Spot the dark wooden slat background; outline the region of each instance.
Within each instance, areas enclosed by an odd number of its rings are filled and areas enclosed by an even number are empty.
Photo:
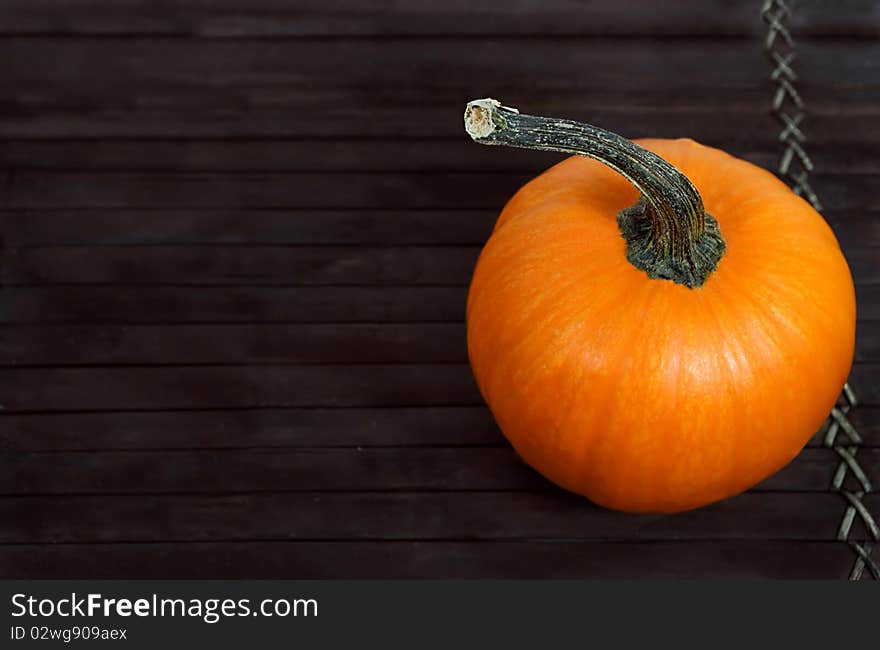
[[[403,3],[386,0],[6,0],[0,4],[0,217],[0,577],[847,577],[855,556],[835,538],[845,504],[829,488],[837,457],[816,438],[790,466],[742,496],[684,515],[637,517],[604,511],[551,486],[518,461],[482,404],[466,362],[464,306],[470,271],[502,203],[527,179],[559,158],[551,155],[476,147],[462,134],[461,111],[468,98],[494,95],[526,110],[587,120],[630,136],[692,137],[773,169],[780,155],[758,1],[674,0],[655,10],[640,2],[437,0]],[[880,198],[880,2],[791,0],[800,89],[810,110],[804,127],[816,169],[811,178],[854,271],[860,303],[854,385],[863,403],[851,416],[867,441],[858,458],[870,476],[880,477]]]

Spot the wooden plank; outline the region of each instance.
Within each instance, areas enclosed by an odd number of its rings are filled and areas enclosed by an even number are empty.
[[[467,285],[481,248],[474,246],[448,247],[280,247],[276,246],[176,247],[124,247],[33,248],[10,250],[0,276],[5,283],[14,285],[53,284],[216,285],[304,286],[309,285]]]
[[[810,184],[821,199],[823,206],[828,210],[872,211],[880,207],[880,203],[876,197],[872,195],[872,187],[877,187],[878,177],[870,174],[862,175],[830,174],[819,174],[810,175]]]
[[[510,171],[537,174],[562,157],[520,149],[504,149],[476,146],[460,134],[451,137],[417,138],[303,138],[139,140],[5,140],[0,148],[0,167],[36,171],[223,172],[391,172]],[[672,109],[668,112],[619,111],[601,115],[603,128],[624,133],[629,137],[689,137],[710,146],[718,147],[767,169],[777,169],[781,153],[775,119],[766,114],[765,107],[756,107],[754,114],[714,114],[703,108],[692,113]],[[840,128],[841,116],[810,116],[809,153],[817,168],[826,173],[880,173],[880,163],[876,156],[880,140],[880,115],[864,115],[857,130]],[[744,123],[763,124],[765,128],[743,128]]]
[[[37,247],[8,250],[0,277],[5,284],[20,286],[50,284],[268,286],[400,285],[417,286],[467,286],[482,247],[476,246],[339,247],[329,246],[198,246],[194,247],[160,246],[131,247],[127,246]],[[876,284],[880,279],[880,247],[848,249],[846,257],[856,282],[862,284]]]
[[[377,173],[216,173],[22,172],[8,174],[5,207],[16,209],[125,208],[200,208],[403,209],[499,209],[533,174],[516,172]],[[880,203],[873,189],[878,181],[877,175],[813,174],[810,181],[829,210],[880,211]]]
[[[115,38],[56,39],[49,37],[11,38],[0,40],[0,63],[6,95],[25,100],[39,81],[43,94],[29,99],[35,106],[63,102],[68,106],[81,105],[86,98],[99,98],[124,108],[126,99],[165,96],[189,104],[250,108],[239,103],[243,97],[255,98],[257,107],[269,100],[316,102],[320,93],[294,99],[293,92],[305,88],[360,88],[359,93],[399,91],[401,99],[427,87],[459,90],[477,83],[486,88],[524,88],[521,79],[533,80],[539,88],[583,88],[637,91],[697,88],[704,84],[729,88],[756,85],[766,74],[768,64],[754,40],[663,40],[563,39],[531,36],[520,38],[427,38],[336,39],[329,47],[327,40],[222,41],[183,39]],[[851,81],[873,81],[870,62],[863,60],[879,47],[870,42],[836,40],[819,46],[803,42],[801,67],[811,70],[810,83],[842,84]],[[90,71],[88,76],[69,75],[72,63]],[[829,52],[833,61],[823,60]],[[60,90],[72,91],[65,97]]]
[[[464,447],[508,447],[486,406],[465,407],[321,409],[317,408],[178,411],[85,413],[4,415],[0,436],[0,447],[11,454],[50,451],[195,450],[277,448],[290,449],[305,448]],[[880,448],[880,408],[860,406],[848,416],[865,438],[865,448]],[[820,447],[823,442],[821,431],[808,442],[809,447]]]
[[[6,245],[10,247],[30,246],[234,244],[287,245],[317,244],[372,245],[482,245],[488,239],[500,211],[497,207],[478,210],[363,209],[333,210],[214,209],[146,209],[16,210],[0,212]],[[875,213],[836,210],[823,213],[845,250],[849,248],[880,246],[880,222]]]
[[[208,364],[412,362],[468,362],[464,324],[421,323],[417,324],[284,324],[269,326],[263,324],[227,325],[95,326],[34,326],[0,328],[0,365]]]
[[[111,209],[12,211],[0,213],[7,246],[61,245],[253,244],[296,245],[306,244],[413,245],[482,245],[490,235],[500,209],[462,210],[241,210],[221,209],[143,210]],[[847,220],[838,229],[843,232],[854,231],[853,237],[872,236],[871,228],[877,229],[876,238],[880,244],[880,232],[869,219]]]
[[[156,103],[170,105],[151,108],[146,100],[133,100],[130,106],[116,107],[111,100],[95,98],[91,110],[57,100],[53,106],[30,99],[7,100],[16,108],[0,118],[0,138],[58,139],[155,138],[267,139],[272,138],[353,138],[416,139],[425,138],[425,123],[431,124],[431,136],[450,139],[463,137],[460,117],[466,102],[481,94],[476,86],[459,90],[428,88],[398,99],[373,88],[370,94],[356,88],[317,88],[294,98],[285,98],[281,108],[257,104],[245,111],[232,107],[216,109],[206,97],[198,107],[168,98]],[[725,137],[729,129],[711,123],[742,124],[764,123],[769,130],[780,128],[767,109],[767,89],[756,87],[718,91],[717,96],[674,109],[680,114],[650,121],[663,130],[639,128],[639,124],[649,113],[667,113],[672,99],[666,91],[627,92],[568,90],[557,100],[549,90],[538,97],[526,89],[505,92],[516,97],[523,110],[564,116],[602,125],[632,137],[661,133],[671,138],[703,133],[706,143],[721,144],[741,153],[757,136],[747,128]],[[853,105],[830,100],[812,102],[811,111],[854,113]],[[872,98],[869,88],[862,88],[854,99],[864,104]],[[425,102],[421,120],[416,120],[411,105]],[[699,127],[703,123],[719,132],[718,136]],[[832,138],[853,141],[848,135],[837,135]],[[859,119],[865,119],[870,132],[871,119],[858,114]],[[247,99],[242,102],[254,104],[255,100]]]
[[[856,342],[855,361],[869,361],[880,360],[880,323],[877,321],[858,321],[857,325]]]
[[[305,491],[383,491],[420,490],[443,491],[476,490],[544,490],[546,481],[517,458],[512,448],[498,446],[491,448],[352,448],[287,450],[277,449],[256,450],[75,452],[7,454],[0,456],[0,496],[99,494],[200,494]],[[829,451],[817,450],[824,458],[815,459],[822,466],[817,473],[806,464],[795,484],[812,485],[810,474],[814,472],[827,490],[833,461]]]
[[[221,171],[278,172],[304,171],[353,172],[397,171],[438,172],[487,169],[537,172],[549,165],[554,158],[513,148],[500,155],[497,149],[473,146],[466,138],[445,138],[278,139],[196,140],[8,140],[0,150],[0,167],[27,170],[64,171]],[[714,116],[698,114],[710,136],[720,139]],[[666,122],[680,125],[691,116],[662,115]],[[769,129],[763,143],[765,150],[774,150]],[[644,130],[660,123],[646,115]],[[743,129],[731,129],[733,139]]]
[[[645,112],[693,111],[700,106],[720,123],[745,110],[748,118],[737,123],[754,125],[756,110],[766,115],[771,92],[767,84],[768,63],[753,40],[626,39],[489,38],[398,38],[337,40],[330,48],[324,40],[239,41],[111,38],[75,39],[28,38],[0,40],[0,98],[6,107],[0,123],[0,136],[13,138],[76,137],[134,137],[353,136],[425,137],[425,124],[431,124],[431,136],[461,137],[461,111],[465,102],[477,96],[496,96],[526,110],[537,110],[605,124],[602,112],[626,106],[634,125]],[[853,41],[832,40],[819,44],[804,42],[798,46],[798,68],[811,71],[798,86],[810,100],[811,114],[863,116],[880,95],[872,65],[878,46],[873,40]],[[71,65],[91,71],[87,77],[69,75]],[[683,120],[675,130],[684,135],[692,130]],[[743,138],[755,130],[743,127]],[[411,106],[425,107],[416,115]]]
[[[95,287],[70,285],[61,287],[37,287],[19,288],[4,286],[0,300],[0,321],[8,323],[93,322],[144,323],[195,322],[463,322],[467,293],[466,287],[223,287],[173,288],[127,287]]]
[[[101,579],[187,579],[222,579],[459,578],[597,578],[616,579],[626,578],[847,579],[854,560],[851,548],[840,542],[802,542],[787,540],[680,541],[650,543],[540,542],[441,542],[419,541],[379,542],[301,542],[287,541],[174,543],[10,545],[0,546],[0,576],[7,579]]]
[[[531,175],[506,172],[474,174],[463,172],[440,174],[398,173],[200,173],[184,174],[162,173],[12,172],[6,190],[6,207],[11,208],[36,209],[47,208],[280,208],[344,209],[349,208],[426,208],[439,209],[499,208]]]
[[[0,384],[5,385],[2,405],[7,413],[19,411],[76,411],[89,410],[235,408],[317,406],[419,406],[478,405],[482,403],[468,366],[460,364],[359,365],[194,367],[25,369],[0,370]]]
[[[862,246],[874,247],[880,245],[880,220],[872,213],[858,210],[850,211],[823,210],[822,214],[833,230],[841,246],[845,253],[855,248]]]
[[[462,138],[460,115],[467,100],[488,92],[476,86],[456,91],[443,88],[422,88],[410,96],[392,97],[374,89],[370,95],[352,88],[312,88],[300,98],[285,98],[288,106],[253,105],[246,111],[235,107],[215,108],[207,98],[197,107],[169,99],[154,103],[172,105],[151,107],[146,100],[133,100],[131,106],[117,107],[111,100],[96,98],[90,108],[67,104],[42,105],[32,98],[10,100],[16,109],[0,118],[0,138],[40,140],[155,138],[164,139],[293,139],[314,138],[330,141],[342,138],[425,139],[425,123],[431,124],[430,136],[449,140]],[[630,137],[693,137],[708,144],[744,156],[782,128],[769,111],[767,82],[750,86],[714,89],[710,95],[683,103],[679,92],[646,89],[639,91],[566,89],[534,91],[526,87],[498,89],[497,96],[514,98],[523,111],[561,116],[599,125]],[[880,95],[872,86],[861,83],[854,90],[817,86],[810,95],[810,142],[824,149],[846,146],[869,150],[880,129],[873,107]],[[846,121],[856,119],[861,124],[859,130],[845,129]],[[417,119],[410,106],[424,102]],[[835,154],[843,160],[851,156],[838,150]],[[856,151],[860,161],[870,157]]]
[[[0,543],[99,543],[120,542],[286,540],[526,540],[686,540],[776,539],[814,541],[834,539],[846,502],[840,495],[829,493],[748,493],[700,509],[674,515],[628,515],[601,508],[578,496],[551,487],[535,492],[323,492],[213,496],[134,496],[6,497],[0,500],[1,519],[9,524],[0,529]],[[880,503],[880,495],[870,495],[863,500],[870,510]],[[857,522],[851,534],[856,540],[865,534]]]
[[[409,490],[466,491],[488,490],[539,491],[546,488],[546,481],[517,457],[509,445],[489,448],[460,447],[456,448],[374,448],[222,450],[42,452],[4,453],[0,458],[0,496],[99,494],[199,494],[295,491],[397,491]],[[805,450],[787,466],[751,490],[756,493],[770,491],[828,492],[839,457],[831,449],[811,448]],[[880,449],[862,449],[856,454],[860,465],[870,477],[880,472]]]
[[[880,447],[880,411],[875,407],[860,405],[848,414],[848,418],[863,436],[865,447]],[[862,392],[862,387],[858,384],[853,387],[857,395]]]
[[[857,307],[858,317],[861,319],[880,319],[880,286],[876,285],[862,285],[856,287]],[[873,343],[868,345],[873,348]]]
[[[6,386],[2,404],[6,413],[68,411],[198,409],[225,408],[433,406],[477,406],[483,403],[467,364],[447,364],[339,365],[269,366],[227,366],[39,368],[0,369],[0,383]],[[862,404],[880,406],[880,363],[858,363],[852,369],[851,380],[857,388]]]
[[[178,411],[4,415],[0,436],[0,448],[12,453],[69,450],[203,449],[288,448],[386,447],[489,446],[507,446],[488,409],[481,405],[464,407],[418,407],[320,409],[316,408]]]
[[[329,324],[93,325],[54,325],[0,326],[0,366],[141,365],[163,365],[317,363],[399,363],[468,362],[465,323],[373,324],[337,324]],[[880,361],[880,321],[861,321],[858,325],[855,356],[858,361]]]
[[[7,0],[0,11],[0,34],[106,35],[141,34],[210,37],[306,37],[352,35],[364,36],[449,34],[462,35],[552,34],[584,37],[637,36],[758,36],[765,32],[758,10],[747,4],[713,0],[696,3],[679,0],[664,3],[662,11],[645,11],[644,4],[631,0],[613,3],[575,3],[564,0],[520,0],[500,5],[489,0],[432,0],[403,4],[382,0],[342,0],[330,4],[314,0],[300,0],[294,5],[285,0],[259,0],[244,4],[231,0],[167,0],[158,8],[145,0],[66,0],[62,14],[57,3],[50,0]],[[833,9],[819,0],[800,0],[796,5],[789,23],[799,36],[875,36],[880,32],[875,5],[865,0],[847,0],[835,3]]]
[[[26,324],[70,323],[135,324],[155,323],[328,322],[463,322],[467,293],[466,287],[222,287],[173,288],[169,287],[103,287],[70,285],[49,287],[4,287],[0,304],[0,322]],[[858,315],[863,319],[880,319],[880,285],[857,285]]]

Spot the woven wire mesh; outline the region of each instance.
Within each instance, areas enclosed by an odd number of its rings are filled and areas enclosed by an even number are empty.
[[[794,192],[809,201],[818,212],[823,208],[809,181],[809,175],[815,167],[806,150],[807,139],[804,127],[806,112],[804,101],[795,86],[798,76],[794,66],[796,55],[795,42],[787,24],[793,10],[782,0],[764,0],[761,15],[767,26],[764,48],[772,67],[770,78],[775,87],[772,103],[772,112],[780,122],[781,128],[778,138],[782,151],[778,166],[778,174],[788,181]],[[880,540],[880,528],[865,504],[864,497],[874,490],[867,474],[858,462],[857,455],[863,439],[848,416],[858,404],[855,393],[848,383],[824,426],[824,445],[835,452],[839,460],[830,483],[830,490],[840,495],[845,505],[844,513],[837,532],[837,539],[848,544],[855,556],[849,579],[858,580],[869,574],[880,581],[880,566],[872,555]],[[857,533],[853,525],[858,519],[865,532]]]

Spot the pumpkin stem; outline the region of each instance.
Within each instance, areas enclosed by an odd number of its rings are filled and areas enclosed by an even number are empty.
[[[499,145],[583,155],[601,162],[624,176],[641,192],[640,201],[618,213],[618,224],[626,243],[627,260],[652,278],[669,280],[693,288],[700,287],[715,269],[725,250],[725,245],[716,220],[707,213],[697,190],[681,172],[657,155],[616,134],[588,124],[567,120],[522,114],[516,109],[503,106],[495,99],[480,99],[469,102],[464,115],[465,129],[476,142],[489,145]]]

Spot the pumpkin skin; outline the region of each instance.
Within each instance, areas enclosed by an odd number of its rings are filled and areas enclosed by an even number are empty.
[[[695,508],[742,492],[776,472],[795,457],[828,416],[846,380],[853,359],[856,312],[853,280],[836,238],[821,216],[772,174],[749,163],[690,140],[636,140],[683,172],[702,195],[707,212],[716,218],[728,247],[715,272],[695,290],[667,280],[652,279],[628,262],[615,215],[638,200],[638,192],[626,179],[598,162],[578,155],[568,158],[525,185],[505,206],[475,268],[467,302],[468,352],[475,379],[500,428],[524,461],[555,483],[608,508],[632,512],[674,512]]]

